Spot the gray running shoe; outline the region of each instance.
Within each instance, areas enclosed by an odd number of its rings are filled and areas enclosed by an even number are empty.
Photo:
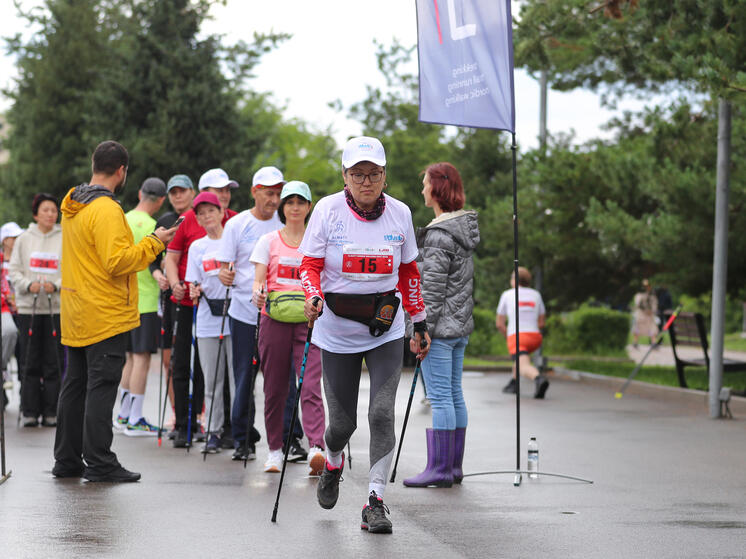
[[[325,509],[331,509],[335,506],[338,499],[339,491],[339,482],[343,481],[342,474],[344,466],[344,452],[342,455],[342,463],[339,468],[329,469],[329,464],[325,460],[324,468],[320,476],[317,488],[317,498],[321,507]]]
[[[371,533],[392,533],[392,524],[390,520],[386,515],[391,513],[388,508],[384,503],[382,499],[378,497],[375,491],[371,491],[369,498],[369,504],[363,508],[362,515],[361,529],[367,530]]]

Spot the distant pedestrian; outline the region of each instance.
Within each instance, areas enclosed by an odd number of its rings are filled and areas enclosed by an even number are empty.
[[[190,373],[193,303],[189,295],[189,285],[185,283],[189,249],[192,243],[198,239],[205,237],[207,233],[197,220],[193,209],[189,209],[183,215],[184,219],[172,241],[168,246],[165,262],[166,275],[172,291],[173,313],[175,317],[178,311],[178,321],[173,350],[172,377],[175,405],[175,427],[176,433],[173,443],[175,448],[184,448],[188,445],[189,409],[189,392],[190,374],[193,378],[193,399],[191,423],[193,438],[199,442],[205,438],[203,427],[197,420],[204,406],[204,377],[197,348],[193,369]],[[215,168],[209,170],[202,174],[198,183],[199,190],[213,193],[218,199],[224,211],[222,222],[223,227],[237,213],[228,207],[231,200],[231,190],[238,187],[238,183],[230,178],[223,169]]]
[[[281,171],[275,167],[262,167],[253,176],[251,193],[255,203],[254,207],[243,211],[226,225],[218,258],[221,263],[220,280],[226,286],[232,285],[233,294],[228,312],[233,346],[233,366],[236,390],[231,417],[234,443],[233,460],[256,459],[256,444],[261,436],[254,427],[255,419],[254,395],[251,391],[253,384],[252,358],[254,354],[254,344],[259,310],[252,302],[255,266],[249,259],[260,236],[281,228],[282,223],[277,215],[281,190],[285,182]],[[286,382],[290,379],[287,371]]]
[[[430,165],[424,173],[422,193],[425,205],[433,209],[436,218],[417,232],[418,258],[422,281],[422,294],[427,310],[427,326],[432,338],[430,351],[422,363],[422,370],[432,408],[432,429],[426,429],[427,453],[427,467],[418,475],[404,480],[404,485],[412,487],[445,486],[461,482],[463,477],[462,466],[466,429],[468,417],[462,390],[463,359],[469,336],[474,329],[473,312],[473,286],[474,264],[472,255],[480,240],[477,212],[462,210],[465,200],[463,183],[457,169],[449,163],[443,162]]]
[[[143,407],[152,354],[157,353],[160,325],[158,311],[160,290],[158,284],[148,268],[137,272],[138,308],[141,324],[130,332],[126,362],[123,370],[119,398],[121,407],[114,427],[121,428],[126,436],[156,436],[159,427],[152,424],[144,417]],[[138,193],[139,203],[135,208],[124,214],[132,231],[135,244],[155,230],[156,222],[152,216],[158,212],[165,201],[166,185],[160,178],[150,177],[143,182]]]
[[[642,284],[643,290],[635,295],[634,300],[634,304],[633,327],[632,331],[633,337],[633,347],[638,348],[638,341],[640,336],[646,336],[650,338],[650,344],[652,345],[658,333],[658,327],[656,323],[658,308],[658,300],[648,279],[643,279]]]
[[[202,192],[194,200],[194,209],[198,222],[205,230],[207,235],[193,242],[189,248],[187,269],[185,279],[190,284],[190,296],[193,300],[193,304],[198,305],[196,333],[202,370],[205,378],[205,390],[208,418],[207,442],[202,452],[217,453],[221,448],[222,429],[226,412],[230,414],[230,405],[224,406],[223,392],[225,376],[223,373],[227,365],[231,391],[234,395],[231,337],[229,325],[224,316],[226,289],[218,278],[220,267],[217,257],[223,232],[222,220],[224,216],[224,211],[216,195],[210,192]]]
[[[42,426],[55,427],[61,376],[60,367],[64,357],[59,335],[53,336],[60,331],[60,299],[59,290],[61,286],[60,263],[62,248],[62,229],[57,223],[59,212],[56,199],[49,194],[41,193],[34,196],[31,209],[34,221],[16,240],[10,264],[10,278],[16,289],[17,318],[20,337],[20,354],[29,359],[23,366],[24,375],[21,402],[24,427],[37,427],[41,415]]]
[[[254,293],[258,307],[263,309],[259,345],[260,360],[264,377],[265,407],[265,423],[269,452],[264,468],[265,472],[280,473],[283,461],[283,417],[288,392],[287,371],[294,364],[293,384],[300,371],[307,333],[307,322],[304,315],[305,298],[300,282],[299,270],[303,255],[298,251],[312,207],[311,192],[308,184],[298,181],[290,181],[282,187],[278,217],[285,225],[282,229],[263,235],[256,244],[250,259],[255,265]],[[324,465],[324,436],[325,420],[324,405],[321,393],[321,359],[319,347],[310,343],[307,358],[301,395],[302,419],[310,445],[309,462],[311,475],[320,475]],[[263,290],[266,284],[266,298]]]
[[[57,410],[57,427],[54,451],[55,463],[52,473],[57,477],[84,477],[90,481],[127,482],[140,480],[140,474],[125,470],[111,450],[112,436],[111,418],[124,362],[128,333],[140,324],[136,278],[136,272],[145,269],[173,236],[176,229],[158,229],[136,244],[121,207],[113,198],[124,189],[129,159],[126,149],[116,141],[104,141],[93,152],[91,180],[71,189],[62,202],[62,223],[63,239],[61,265],[62,274],[61,309],[62,343],[68,347],[68,361]]]
[[[502,293],[497,309],[496,328],[506,337],[509,354],[514,361],[519,360],[521,375],[533,380],[535,385],[534,398],[543,399],[549,385],[548,379],[530,362],[530,354],[537,350],[542,345],[542,337],[541,330],[544,326],[546,313],[541,294],[536,290],[531,288],[531,273],[525,267],[518,267],[518,283],[516,287],[515,274],[511,274],[511,288]],[[514,363],[511,381],[503,389],[503,393],[516,394],[516,363]],[[515,292],[518,288],[519,326],[519,333],[518,337],[520,346],[516,347],[516,331]]]

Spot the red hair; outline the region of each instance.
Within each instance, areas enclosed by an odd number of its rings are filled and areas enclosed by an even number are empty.
[[[429,179],[431,186],[431,190],[430,194],[433,200],[437,202],[441,209],[445,212],[449,212],[459,210],[463,208],[465,200],[465,196],[461,178],[458,172],[454,166],[446,161],[429,165],[424,172]]]

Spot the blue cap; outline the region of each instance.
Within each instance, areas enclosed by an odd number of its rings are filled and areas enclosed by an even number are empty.
[[[177,187],[188,189],[192,189],[194,188],[193,184],[191,180],[187,175],[183,174],[177,174],[170,178],[167,184],[167,192],[171,190],[172,188]]]

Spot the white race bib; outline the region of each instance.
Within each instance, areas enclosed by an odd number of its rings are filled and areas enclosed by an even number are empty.
[[[51,275],[57,273],[59,269],[59,256],[53,253],[33,252],[30,256],[29,268],[31,272]]]
[[[277,283],[287,285],[301,285],[299,270],[302,260],[301,258],[284,256],[280,256],[278,259],[277,276]]]
[[[394,258],[394,247],[387,245],[376,245],[372,246],[356,244],[347,244],[342,247],[343,256],[342,263],[342,276],[357,281],[376,281],[392,275]]]

